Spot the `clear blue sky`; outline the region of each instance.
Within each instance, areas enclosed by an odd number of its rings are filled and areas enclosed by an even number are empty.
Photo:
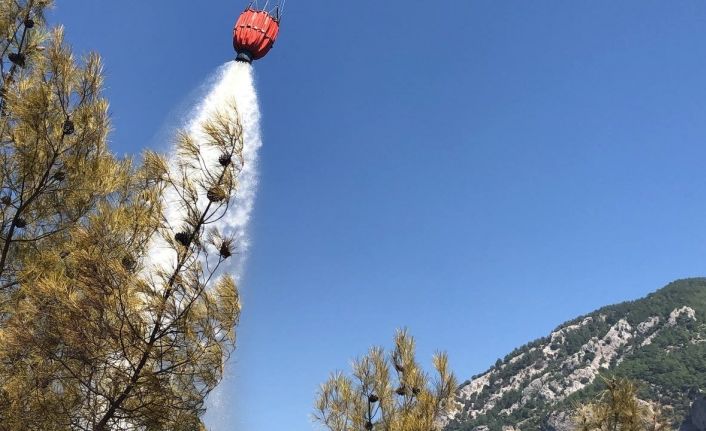
[[[562,322],[606,304],[640,297],[674,279],[705,274],[706,250],[706,3],[700,1],[453,1],[289,0],[279,43],[267,58],[256,64],[263,116],[262,179],[252,231],[254,243],[243,285],[244,312],[218,418],[208,417],[213,430],[312,430],[309,416],[317,385],[373,344],[388,344],[396,327],[408,326],[418,340],[420,357],[426,364],[435,349],[447,349],[461,381],[482,370],[517,346],[547,333]],[[233,57],[230,36],[233,22],[246,1],[131,1],[60,0],[50,20],[67,24],[68,38],[78,51],[97,50],[104,56],[113,121],[112,148],[120,154],[167,146],[156,138],[191,92],[220,64]]]

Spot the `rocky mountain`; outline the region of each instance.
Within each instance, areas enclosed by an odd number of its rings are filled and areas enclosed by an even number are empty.
[[[706,278],[678,280],[642,299],[609,306],[561,325],[549,335],[516,349],[484,373],[468,380],[458,390],[454,411],[444,418],[448,431],[544,430],[567,431],[572,429],[572,406],[591,398],[601,390],[603,381],[599,376],[623,376],[639,381],[641,385],[640,399],[660,406],[674,424],[674,429],[706,431],[706,406],[699,410],[700,390],[706,390]]]

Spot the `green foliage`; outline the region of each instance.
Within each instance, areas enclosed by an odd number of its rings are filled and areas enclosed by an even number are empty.
[[[584,348],[587,342],[603,339],[613,325],[624,319],[634,329],[640,324],[658,316],[660,324],[642,333],[634,332],[636,336],[618,350],[618,356],[609,363],[603,363],[614,376],[638,381],[639,398],[670,406],[673,410],[670,420],[676,425],[684,418],[690,404],[689,393],[697,389],[706,390],[706,278],[695,278],[676,281],[642,299],[604,307],[585,316],[581,316],[558,327],[564,336],[538,339],[515,350],[484,374],[491,373],[490,384],[484,388],[471,401],[474,409],[492,402],[493,406],[487,413],[472,420],[462,417],[449,425],[449,430],[470,431],[481,425],[488,426],[491,431],[501,431],[503,426],[518,426],[523,430],[539,430],[552,412],[570,410],[578,403],[582,404],[591,401],[607,388],[599,378],[591,383],[585,378],[577,378],[585,387],[559,402],[549,401],[536,396],[524,397],[527,402],[510,411],[506,410],[518,400],[518,390],[505,391],[498,399],[498,391],[520,371],[527,367],[547,373],[554,378],[571,375],[575,367],[562,365],[569,356],[576,354],[580,359],[580,368],[595,360],[596,353]],[[675,326],[667,325],[671,312],[686,306],[693,308],[697,320],[684,316],[677,318]],[[555,356],[545,356],[542,351],[543,345],[555,351]],[[530,383],[528,379],[521,383],[519,393]],[[472,407],[468,401],[464,407],[466,411]],[[642,344],[651,335],[650,343]],[[577,324],[578,328],[568,329]]]

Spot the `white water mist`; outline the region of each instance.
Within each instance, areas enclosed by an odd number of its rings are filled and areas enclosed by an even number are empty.
[[[210,79],[211,85],[187,116],[183,127],[194,139],[197,145],[205,139],[200,126],[219,111],[224,112],[235,102],[243,132],[243,164],[235,194],[230,200],[228,211],[215,225],[222,233],[235,239],[235,254],[228,262],[228,272],[232,273],[237,280],[242,277],[245,254],[249,245],[247,229],[254,203],[258,179],[258,151],[262,144],[260,132],[260,112],[254,82],[254,74],[251,64],[232,61],[221,66],[215,73],[215,79]],[[167,189],[164,198],[164,213],[174,232],[178,231],[179,225],[186,217],[181,202],[175,191]],[[176,261],[176,251],[162,240],[156,240],[151,248],[150,255],[152,264],[167,270],[173,266]],[[220,154],[214,148],[204,145],[203,157],[207,160],[211,160],[216,164]],[[170,159],[170,166],[175,170],[176,160]],[[199,203],[205,205],[205,196],[201,196]],[[176,154],[176,149],[172,149],[171,154]]]

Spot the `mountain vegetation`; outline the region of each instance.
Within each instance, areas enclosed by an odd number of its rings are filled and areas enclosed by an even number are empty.
[[[445,418],[448,430],[501,430],[506,427],[524,430],[549,429],[571,429],[560,425],[572,413],[576,404],[589,402],[607,387],[603,376],[609,375],[637,381],[639,399],[664,407],[668,419],[675,429],[687,414],[692,401],[706,386],[706,279],[697,278],[676,281],[642,299],[605,307],[561,325],[548,336],[531,342],[516,349],[485,372],[463,383],[457,392],[454,411]]]

